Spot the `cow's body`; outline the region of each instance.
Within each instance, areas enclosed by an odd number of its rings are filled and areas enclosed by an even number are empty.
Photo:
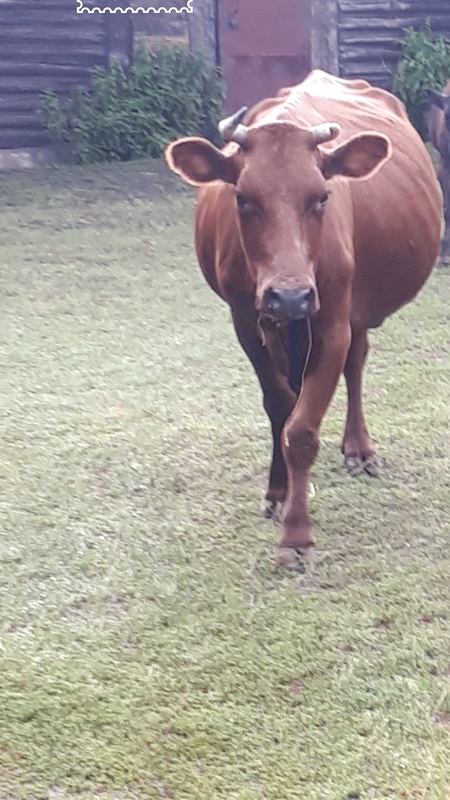
[[[363,81],[346,81],[315,70],[299,85],[255,106],[243,121],[256,142],[248,157],[261,152],[259,170],[268,170],[267,207],[271,197],[277,195],[277,212],[267,217],[266,232],[277,243],[274,256],[255,253],[237,222],[235,178],[209,182],[200,189],[196,213],[196,246],[200,266],[211,288],[230,305],[237,335],[258,376],[272,427],[274,450],[265,507],[271,517],[283,505],[280,561],[313,543],[306,496],[309,470],[317,453],[319,426],[335,390],[340,374],[344,371],[348,389],[349,407],[342,448],[349,471],[374,470],[374,452],[365,425],[361,401],[361,377],[367,350],[367,329],[379,326],[386,317],[414,298],[428,277],[439,253],[441,198],[431,161],[399,100]],[[380,168],[365,180],[351,180],[338,174],[326,182],[331,192],[323,219],[318,248],[315,231],[309,222],[307,256],[301,233],[308,212],[299,212],[297,224],[289,179],[302,182],[303,156],[292,159],[291,138],[295,145],[295,125],[304,131],[328,120],[338,123],[342,129],[337,140],[323,145],[315,159],[336,151],[338,145],[359,133],[376,132],[390,141],[393,150]],[[282,323],[262,311],[268,291],[274,293],[272,285],[295,286],[300,282],[291,263],[294,253],[308,265],[308,284],[314,279],[319,299],[310,314]],[[236,143],[228,143],[222,153],[239,160],[239,181],[245,180],[246,151],[239,154]],[[170,165],[185,177],[186,170],[177,164],[174,151],[168,156]],[[281,137],[284,120],[289,123],[283,144],[278,145],[277,136]],[[309,182],[310,162],[304,167],[305,183]],[[254,188],[263,192],[250,167]],[[271,176],[281,176],[278,186]],[[288,158],[289,171],[283,171]]]
[[[443,192],[445,229],[442,240],[441,251],[442,257],[447,260],[450,256],[450,80],[444,88],[442,93],[430,91],[429,96],[431,103],[428,120],[429,139],[439,154],[439,159],[437,167],[437,174]]]

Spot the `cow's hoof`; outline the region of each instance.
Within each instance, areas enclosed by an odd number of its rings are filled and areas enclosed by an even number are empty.
[[[298,572],[303,574],[312,570],[314,566],[315,556],[315,546],[311,545],[306,547],[288,547],[280,546],[277,550],[275,560],[278,567]]]
[[[375,454],[370,454],[366,457],[354,456],[347,456],[345,459],[345,467],[350,476],[355,477],[362,474],[366,474],[372,477],[378,477],[380,473],[380,464]]]
[[[283,507],[283,502],[280,500],[273,500],[266,498],[262,502],[260,509],[260,516],[266,519],[270,519],[276,521],[280,521]]]

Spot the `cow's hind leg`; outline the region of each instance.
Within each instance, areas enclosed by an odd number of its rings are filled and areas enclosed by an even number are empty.
[[[268,518],[277,518],[285,500],[287,489],[287,472],[281,445],[281,432],[296,403],[296,393],[290,388],[287,378],[283,373],[258,329],[257,319],[253,309],[247,307],[245,311],[232,309],[232,316],[238,340],[256,372],[262,390],[264,408],[270,420],[273,440],[273,451],[269,477],[269,481],[262,508],[263,515]]]
[[[344,455],[346,469],[352,476],[364,473],[374,476],[378,474],[378,463],[373,446],[368,433],[365,421],[362,403],[362,375],[369,347],[368,342],[367,329],[353,329],[351,343],[344,369],[347,388],[348,406],[347,417],[342,446],[342,451]]]

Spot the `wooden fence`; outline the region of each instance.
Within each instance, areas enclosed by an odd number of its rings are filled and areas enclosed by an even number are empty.
[[[46,145],[48,141],[39,115],[40,96],[43,90],[51,88],[64,98],[76,84],[87,85],[95,65],[106,66],[113,56],[119,58],[125,65],[132,58],[132,35],[130,15],[124,14],[76,13],[77,0],[0,0],[0,149]]]
[[[422,29],[429,19],[433,33],[450,39],[450,0],[311,0],[313,21],[312,44],[312,58],[314,66],[320,66],[344,77],[362,77],[382,87],[391,89],[400,51],[401,42],[407,27]]]

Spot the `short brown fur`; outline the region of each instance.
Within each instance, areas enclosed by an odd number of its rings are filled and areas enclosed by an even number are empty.
[[[320,426],[342,371],[348,386],[348,411],[342,447],[348,471],[374,471],[375,454],[364,420],[361,395],[362,372],[368,348],[367,331],[414,298],[430,274],[439,252],[441,197],[430,158],[420,138],[410,124],[402,104],[391,95],[362,81],[345,81],[315,70],[301,85],[260,104],[247,114],[248,135],[243,148],[231,143],[221,153],[206,141],[195,155],[197,169],[201,158],[214,167],[216,180],[200,187],[196,213],[195,241],[200,266],[209,285],[230,306],[237,337],[258,375],[273,433],[273,456],[265,502],[266,515],[272,516],[282,504],[281,553],[303,550],[315,544],[307,504],[309,472],[318,452]],[[299,398],[287,380],[286,326],[264,312],[267,292],[313,289],[308,316],[313,342]],[[310,129],[326,121],[339,123],[342,130],[335,142],[316,147]],[[189,181],[193,173],[183,162],[183,144],[175,141],[167,150],[168,165]],[[240,196],[241,209],[237,208],[236,191]]]

